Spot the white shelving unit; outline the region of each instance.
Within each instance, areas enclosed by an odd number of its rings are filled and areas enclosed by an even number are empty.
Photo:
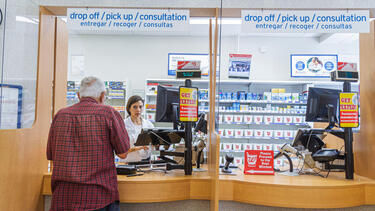
[[[106,89],[106,100],[105,104],[113,106],[116,110],[120,112],[121,115],[124,119],[126,116],[126,104],[128,96],[128,90],[127,86],[128,84],[127,80],[123,80],[125,81],[104,81]],[[77,96],[77,92],[79,88],[79,81],[68,81],[67,90],[67,106],[73,105],[79,101]]]

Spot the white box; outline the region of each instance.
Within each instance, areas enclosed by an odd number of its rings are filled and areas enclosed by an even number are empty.
[[[263,135],[264,131],[262,130],[254,130],[254,136],[257,137],[263,137]]]
[[[251,115],[244,115],[244,120],[242,120],[246,123],[252,123],[253,121],[253,116]]]
[[[246,150],[252,150],[252,144],[246,143],[244,145],[243,143],[243,148],[244,152]]]
[[[275,130],[274,133],[274,137],[279,138],[283,138],[284,136],[284,131],[282,130]]]
[[[218,134],[221,136],[225,136],[224,132],[226,131],[223,129],[218,129]]]
[[[272,99],[272,93],[270,92],[264,92],[263,95],[263,99],[267,101],[271,101]]]
[[[303,120],[302,116],[293,116],[293,123],[300,124],[301,124]]]
[[[234,164],[238,165],[242,165],[242,157],[235,157],[234,160]]]
[[[272,117],[274,116],[268,115],[266,116],[264,116],[264,123],[267,124],[273,123],[274,118]]]
[[[234,135],[234,129],[225,129],[225,136],[233,137]]]
[[[147,113],[146,115],[146,119],[150,121],[154,121],[155,119],[155,113]]]
[[[235,131],[235,137],[243,137],[244,135],[244,130],[240,129],[235,129],[234,133]]]
[[[253,150],[262,150],[263,148],[263,144],[254,144],[253,146]]]
[[[233,115],[224,115],[224,122],[229,123],[233,123]]]
[[[284,123],[289,123],[287,124],[293,123],[293,117],[291,116],[284,116]]]
[[[279,98],[282,102],[286,102],[291,101],[292,96],[291,93],[279,93]]]
[[[273,144],[263,144],[263,150],[269,150],[273,151]]]
[[[271,93],[271,97],[272,101],[279,101],[280,100],[279,93]]]
[[[283,123],[283,116],[274,116],[274,123]]]
[[[223,143],[223,148],[224,146],[223,150],[232,150],[232,145],[234,144],[230,143]]]
[[[273,130],[264,130],[264,137],[271,138],[273,137]]]
[[[263,116],[257,115],[255,115],[254,118],[254,123],[258,123],[256,124],[261,123],[263,122]]]
[[[301,100],[299,98],[299,93],[291,93],[292,97],[291,95],[292,99],[293,102]]]
[[[274,162],[274,167],[277,168],[283,167],[285,165],[283,164],[284,160],[282,159],[275,159]]]
[[[233,143],[233,150],[236,151],[241,151],[242,149],[242,144],[240,143]]]
[[[247,105],[240,105],[240,111],[244,111],[244,112],[249,110],[249,106]]]
[[[254,130],[250,129],[246,129],[245,131],[244,129],[244,136],[247,137],[253,137],[254,135]]]
[[[293,138],[294,136],[294,131],[289,130],[285,130],[284,133],[284,137],[287,138]]]
[[[234,115],[234,122],[238,123],[242,123],[243,121],[243,115]]]

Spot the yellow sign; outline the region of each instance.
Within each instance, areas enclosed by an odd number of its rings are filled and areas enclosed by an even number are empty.
[[[187,122],[196,122],[198,119],[198,90],[197,88],[187,87],[180,87],[180,121]]]
[[[359,126],[358,107],[358,94],[356,93],[340,93],[340,127],[348,128],[357,127]]]

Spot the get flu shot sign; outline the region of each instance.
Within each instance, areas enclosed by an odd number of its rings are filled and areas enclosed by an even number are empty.
[[[358,107],[358,94],[356,93],[340,93],[340,127],[347,128],[354,128],[359,126]]]
[[[198,89],[194,87],[180,87],[180,121],[185,122],[196,122],[198,119]]]

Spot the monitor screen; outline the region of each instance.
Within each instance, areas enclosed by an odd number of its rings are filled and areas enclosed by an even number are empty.
[[[159,85],[157,88],[157,95],[156,110],[155,121],[158,122],[171,122],[175,123],[178,121],[179,117],[178,113],[179,99],[179,89],[174,87],[170,87],[164,86]]]
[[[327,105],[329,105],[333,107],[333,114],[335,117],[335,122],[338,123],[338,114],[337,116],[338,109],[339,93],[343,91],[340,90],[320,88],[309,88],[306,115],[306,121],[309,122],[329,122]]]

